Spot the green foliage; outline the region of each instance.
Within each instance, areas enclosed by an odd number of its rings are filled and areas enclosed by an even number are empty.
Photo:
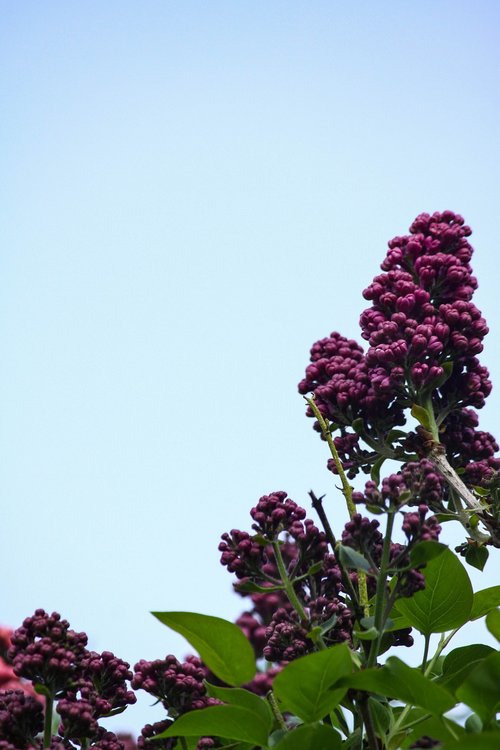
[[[222,681],[230,685],[241,685],[248,682],[254,677],[256,669],[254,653],[250,644],[240,629],[235,625],[221,618],[187,612],[152,612],[154,616],[171,629],[184,636],[197,652],[208,667]]]
[[[274,746],[274,750],[340,750],[342,743],[340,735],[332,728],[324,724],[305,724],[293,730],[287,734]]]
[[[428,562],[424,572],[426,584],[425,588],[408,599],[402,599],[398,601],[398,611],[405,616],[410,625],[416,628],[424,635],[439,633],[458,628],[468,621],[473,603],[473,592],[470,580],[464,567],[456,556],[448,548]]]
[[[264,748],[268,748],[268,739],[269,733],[267,723],[262,720],[260,714],[241,706],[221,705],[188,712],[180,717],[165,731],[157,737],[197,737],[214,735],[228,739],[241,741]]]
[[[282,710],[294,713],[306,723],[311,723],[323,718],[338,705],[346,692],[346,687],[335,688],[335,684],[345,675],[349,675],[353,668],[351,655],[347,644],[340,644],[327,649],[304,656],[288,664],[274,680],[273,689]]]

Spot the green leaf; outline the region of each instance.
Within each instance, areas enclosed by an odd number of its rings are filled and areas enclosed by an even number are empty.
[[[378,486],[380,479],[380,472],[384,462],[385,462],[386,458],[385,456],[380,456],[374,463],[371,470],[370,475],[372,481]]]
[[[422,674],[420,670],[411,668],[396,657],[390,657],[382,668],[376,669],[367,669],[341,679],[339,685],[368,691],[382,695],[390,699],[397,699],[409,704],[422,707],[434,715],[440,715],[451,709],[455,704],[455,699],[446,689],[436,684]]]
[[[186,612],[152,612],[154,616],[171,629],[183,635],[198,653],[207,666],[219,679],[230,685],[240,685],[248,682],[254,677],[256,670],[254,651],[248,640],[237,626],[223,619],[216,617]]]
[[[374,626],[366,630],[354,630],[354,634],[358,639],[363,640],[372,641],[379,637],[379,632]]]
[[[447,547],[446,545],[435,541],[424,541],[416,544],[410,551],[410,562],[414,567],[428,562],[441,554]]]
[[[408,733],[398,746],[405,750],[411,746],[423,736],[429,736],[442,742],[453,740],[464,735],[465,731],[461,726],[447,718],[435,716],[431,716],[423,709],[419,708],[415,708],[408,713],[406,719],[401,728],[407,728]],[[399,717],[398,709],[395,709],[395,720]]]
[[[237,740],[268,748],[268,733],[266,725],[254,712],[239,706],[223,705],[194,710],[182,715],[165,731],[157,736],[158,738],[171,737],[189,737],[214,736]]]
[[[500,746],[500,731],[495,732],[490,732],[468,735],[456,742],[452,742],[446,743],[441,750],[497,750]]]
[[[340,735],[333,729],[329,726],[321,724],[315,725],[302,725],[286,734],[284,738],[275,745],[275,750],[340,750],[342,743]]]
[[[458,698],[469,706],[478,714],[485,724],[491,720],[500,705],[500,652],[495,652],[483,660],[472,670],[456,692]]]
[[[345,694],[346,688],[336,689],[331,687],[341,678],[352,671],[352,661],[349,648],[346,644],[339,644],[330,648],[301,657],[288,664],[275,678],[273,684],[273,690],[285,711],[290,711],[299,717],[306,723],[311,723],[322,718],[337,706]]]
[[[411,410],[411,414],[427,431],[431,431],[431,422],[429,414],[427,410],[423,407],[417,404],[413,404]]]
[[[375,727],[376,733],[380,738],[384,738],[391,727],[393,723],[392,716],[392,709],[389,708],[386,703],[383,703],[372,696],[368,697],[368,703],[370,711]]]
[[[261,586],[251,581],[244,581],[242,582],[237,582],[236,587],[238,592],[259,593],[268,593],[284,589],[284,585],[268,586]]]
[[[350,547],[339,543],[336,548],[339,555],[339,561],[343,567],[352,569],[361,570],[368,572],[372,570],[372,568],[370,564],[363,555]]]
[[[468,564],[477,569],[481,571],[483,570],[489,556],[489,551],[485,546],[469,545],[465,552],[465,559]]]
[[[494,649],[484,644],[474,644],[454,649],[446,656],[443,663],[442,675],[438,681],[449,690],[453,693],[463,683],[468,676],[471,670],[481,661],[492,653],[494,653]]]
[[[472,607],[473,595],[472,585],[465,569],[458,559],[450,550],[446,549],[436,557],[429,561],[424,571],[426,584],[425,589],[418,592],[409,599],[399,599],[397,606],[398,610],[409,622],[413,626],[426,636],[432,633],[441,633],[461,626],[468,621]]]
[[[482,617],[495,608],[500,606],[500,586],[493,586],[474,593],[472,609],[470,615],[470,621],[475,620]]]
[[[267,725],[267,731],[270,731],[274,722],[274,718],[269,704],[266,700],[247,690],[240,688],[226,688],[217,686],[209,683],[205,683],[208,695],[231,705],[236,705],[247,709],[260,716],[262,722]]]
[[[490,633],[495,637],[497,641],[500,641],[500,609],[494,609],[489,612],[486,617],[486,625]]]

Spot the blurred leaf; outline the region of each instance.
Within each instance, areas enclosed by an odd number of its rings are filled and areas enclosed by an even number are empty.
[[[446,545],[435,541],[424,541],[416,544],[410,551],[410,561],[413,566],[417,566],[428,562],[441,554],[447,547]]]
[[[277,743],[274,747],[278,750],[340,750],[342,743],[341,736],[333,729],[329,725],[317,724],[315,725],[302,725],[286,734],[282,740]]]
[[[429,414],[427,410],[423,407],[417,404],[413,404],[411,410],[411,414],[427,431],[431,431],[431,422]]]
[[[483,570],[489,556],[489,551],[485,546],[469,545],[465,552],[465,559],[468,564],[477,569],[481,571]]]
[[[469,618],[472,607],[473,597],[472,585],[465,569],[456,556],[449,549],[445,549],[436,557],[428,562],[424,571],[426,585],[424,590],[419,591],[410,598],[398,600],[397,609],[407,620],[423,634],[440,633],[457,628],[464,624]]]
[[[498,750],[500,747],[500,731],[495,732],[488,732],[468,735],[464,737],[456,742],[448,742],[443,746],[442,750]]]
[[[473,604],[470,616],[470,621],[478,619],[497,607],[500,606],[500,586],[493,586],[474,593],[473,600]]]
[[[371,641],[376,639],[379,635],[379,631],[374,627],[372,627],[366,630],[354,630],[354,634],[358,639],[363,640]]]
[[[500,609],[494,609],[489,612],[486,617],[486,625],[490,633],[495,637],[497,641],[500,641]]]
[[[415,708],[408,713],[406,721],[402,728],[407,727],[408,733],[398,746],[405,750],[411,746],[423,736],[429,736],[442,742],[452,740],[465,735],[465,730],[455,722],[449,719],[437,716],[429,716],[428,712],[420,708]],[[395,718],[397,718],[396,710],[395,712]]]
[[[241,582],[237,582],[235,586],[238,592],[259,593],[268,593],[284,589],[284,585],[268,586],[261,586],[251,581],[243,581]]]
[[[260,716],[252,711],[238,706],[223,705],[194,710],[182,715],[165,731],[157,736],[157,738],[172,737],[189,737],[214,736],[237,740],[268,748],[268,732],[265,724],[261,720]]]
[[[456,689],[456,694],[460,701],[464,702],[478,714],[485,724],[491,720],[500,704],[500,652],[494,652],[480,662],[468,675],[462,684]]]
[[[432,714],[440,715],[451,709],[456,702],[453,696],[445,689],[424,676],[420,670],[411,668],[396,657],[390,657],[382,668],[360,671],[342,679],[339,684],[380,694],[390,699],[395,699],[424,708]]]
[[[248,682],[254,677],[256,670],[254,650],[241,630],[234,624],[217,617],[186,612],[152,612],[154,616],[171,629],[184,636],[198,653],[207,666],[219,679],[230,685],[240,685]]]
[[[274,718],[269,704],[266,700],[247,690],[240,688],[226,688],[217,686],[206,682],[207,692],[210,697],[217,698],[227,704],[240,706],[260,715],[262,722],[267,725],[267,731],[270,731],[274,722]]]
[[[283,710],[291,712],[298,716],[306,723],[311,723],[324,717],[337,705],[345,694],[346,688],[335,689],[334,683],[343,676],[349,674],[353,668],[349,647],[345,644],[339,644],[330,648],[301,657],[289,663],[275,678],[273,684],[273,691],[280,702]]]
[[[337,554],[338,552],[340,562],[343,567],[352,569],[361,570],[368,572],[372,570],[372,567],[365,557],[355,550],[348,546],[339,543],[336,548]]]
[[[368,697],[368,703],[377,734],[380,738],[384,738],[391,727],[393,723],[392,714],[392,709],[389,708],[386,703],[383,703],[372,696]]]
[[[370,475],[372,481],[378,486],[380,479],[380,472],[383,465],[386,459],[386,456],[380,456],[374,463],[371,470]]]
[[[475,666],[492,653],[494,653],[494,649],[484,644],[474,644],[454,649],[446,656],[443,663],[442,675],[438,682],[449,690],[453,692],[464,682],[471,670]]]

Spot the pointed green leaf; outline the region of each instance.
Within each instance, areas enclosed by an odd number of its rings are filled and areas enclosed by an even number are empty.
[[[266,726],[254,712],[239,706],[223,705],[194,710],[182,715],[165,731],[157,736],[158,738],[169,737],[189,737],[214,736],[237,740],[268,748],[268,732]]]
[[[486,625],[490,633],[495,637],[497,641],[500,641],[500,609],[494,609],[489,612],[486,617]]]
[[[206,683],[207,691],[208,695],[231,705],[237,705],[251,711],[260,716],[263,723],[267,725],[267,731],[270,732],[274,719],[269,703],[265,699],[247,690],[240,688],[226,688]]]
[[[346,644],[339,644],[327,649],[301,657],[291,662],[275,678],[273,684],[273,691],[280,702],[283,710],[292,712],[301,718],[305,723],[311,723],[322,718],[332,710],[340,701],[345,694],[346,688],[332,689],[337,680],[352,671],[352,661],[349,648]]]
[[[152,612],[154,616],[171,629],[183,635],[198,653],[207,666],[219,679],[230,685],[240,685],[248,682],[254,677],[256,670],[255,657],[253,649],[248,640],[237,626],[221,618],[193,613],[185,612]]]
[[[378,486],[380,479],[380,472],[384,462],[385,462],[386,458],[385,456],[380,456],[374,463],[371,470],[370,475],[371,480]]]
[[[367,572],[372,569],[370,564],[363,555],[350,547],[342,544],[338,544],[336,549],[339,555],[339,559],[342,566],[345,568],[360,570]]]
[[[399,599],[397,606],[398,610],[408,621],[412,625],[425,635],[433,633],[441,633],[461,626],[468,621],[472,607],[473,593],[471,582],[464,567],[458,559],[450,550],[446,549],[436,557],[428,562],[424,571],[426,584],[425,589],[418,592],[409,599]]]
[[[353,674],[339,682],[339,686],[342,685],[380,694],[390,699],[395,699],[424,708],[434,715],[440,715],[451,709],[455,704],[455,699],[447,690],[431,681],[422,674],[420,670],[409,667],[397,657],[390,657],[382,668],[376,669],[367,669]]]
[[[500,606],[500,586],[493,586],[474,593],[472,610],[470,616],[471,621],[482,617],[492,610]]]
[[[315,725],[302,725],[286,734],[283,739],[275,745],[273,750],[340,750],[342,743],[340,735],[333,729],[329,726],[321,724]]]
[[[489,556],[489,550],[484,546],[471,545],[467,547],[465,554],[465,559],[468,564],[477,569],[481,571],[483,570]]]
[[[467,678],[471,670],[485,658],[494,652],[494,649],[484,644],[474,644],[457,648],[451,651],[445,658],[443,662],[442,674],[438,682],[450,691],[454,692]]]
[[[479,663],[469,674],[463,683],[459,687],[456,692],[458,698],[469,706],[478,714],[485,724],[493,717],[500,706],[500,652],[494,652]]]
[[[411,410],[411,414],[427,431],[431,431],[431,422],[429,414],[427,410],[423,407],[417,404],[413,404]]]
[[[416,544],[410,551],[410,561],[412,565],[417,566],[428,562],[432,559],[440,555],[443,551],[447,549],[447,545],[434,541],[424,541]]]

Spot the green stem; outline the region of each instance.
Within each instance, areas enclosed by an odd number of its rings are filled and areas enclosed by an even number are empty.
[[[312,410],[320,426],[322,434],[328,445],[342,484],[342,489],[346,502],[350,518],[356,513],[356,508],[352,499],[353,489],[348,480],[329,429],[329,423],[323,416],[319,410],[313,399],[306,398],[306,401]]]
[[[429,649],[430,643],[430,633],[429,635],[425,635],[424,648],[423,658],[422,660],[421,671],[425,674],[427,663]]]
[[[307,622],[307,616],[303,607],[303,606],[297,596],[292,583],[287,574],[281,551],[279,542],[275,541],[272,544],[278,569],[286,593],[290,602],[298,614],[302,622]]]
[[[53,706],[54,700],[52,695],[46,695],[45,700],[44,732],[43,747],[45,748],[49,748],[51,744],[52,734]]]
[[[373,720],[368,702],[368,696],[365,694],[357,703],[362,717],[370,750],[379,750],[380,746],[376,735]]]
[[[329,428],[329,423],[323,416],[312,398],[306,398],[306,401],[310,407],[321,428],[322,434],[328,445],[342,484],[342,492],[344,496],[350,519],[356,514],[356,507],[353,498],[353,488],[349,483]],[[360,605],[362,606],[365,617],[369,616],[369,608],[366,575],[363,571],[358,571],[358,585]]]
[[[387,573],[389,565],[392,534],[395,515],[395,511],[389,510],[387,516],[387,523],[380,566],[377,578],[377,582],[375,602],[374,625],[378,632],[378,637],[371,643],[371,647],[367,663],[367,667],[371,667],[375,665],[379,649],[384,624],[386,592]]]
[[[273,714],[282,730],[288,731],[288,728],[284,719],[272,690],[270,690],[266,696],[272,710]]]

